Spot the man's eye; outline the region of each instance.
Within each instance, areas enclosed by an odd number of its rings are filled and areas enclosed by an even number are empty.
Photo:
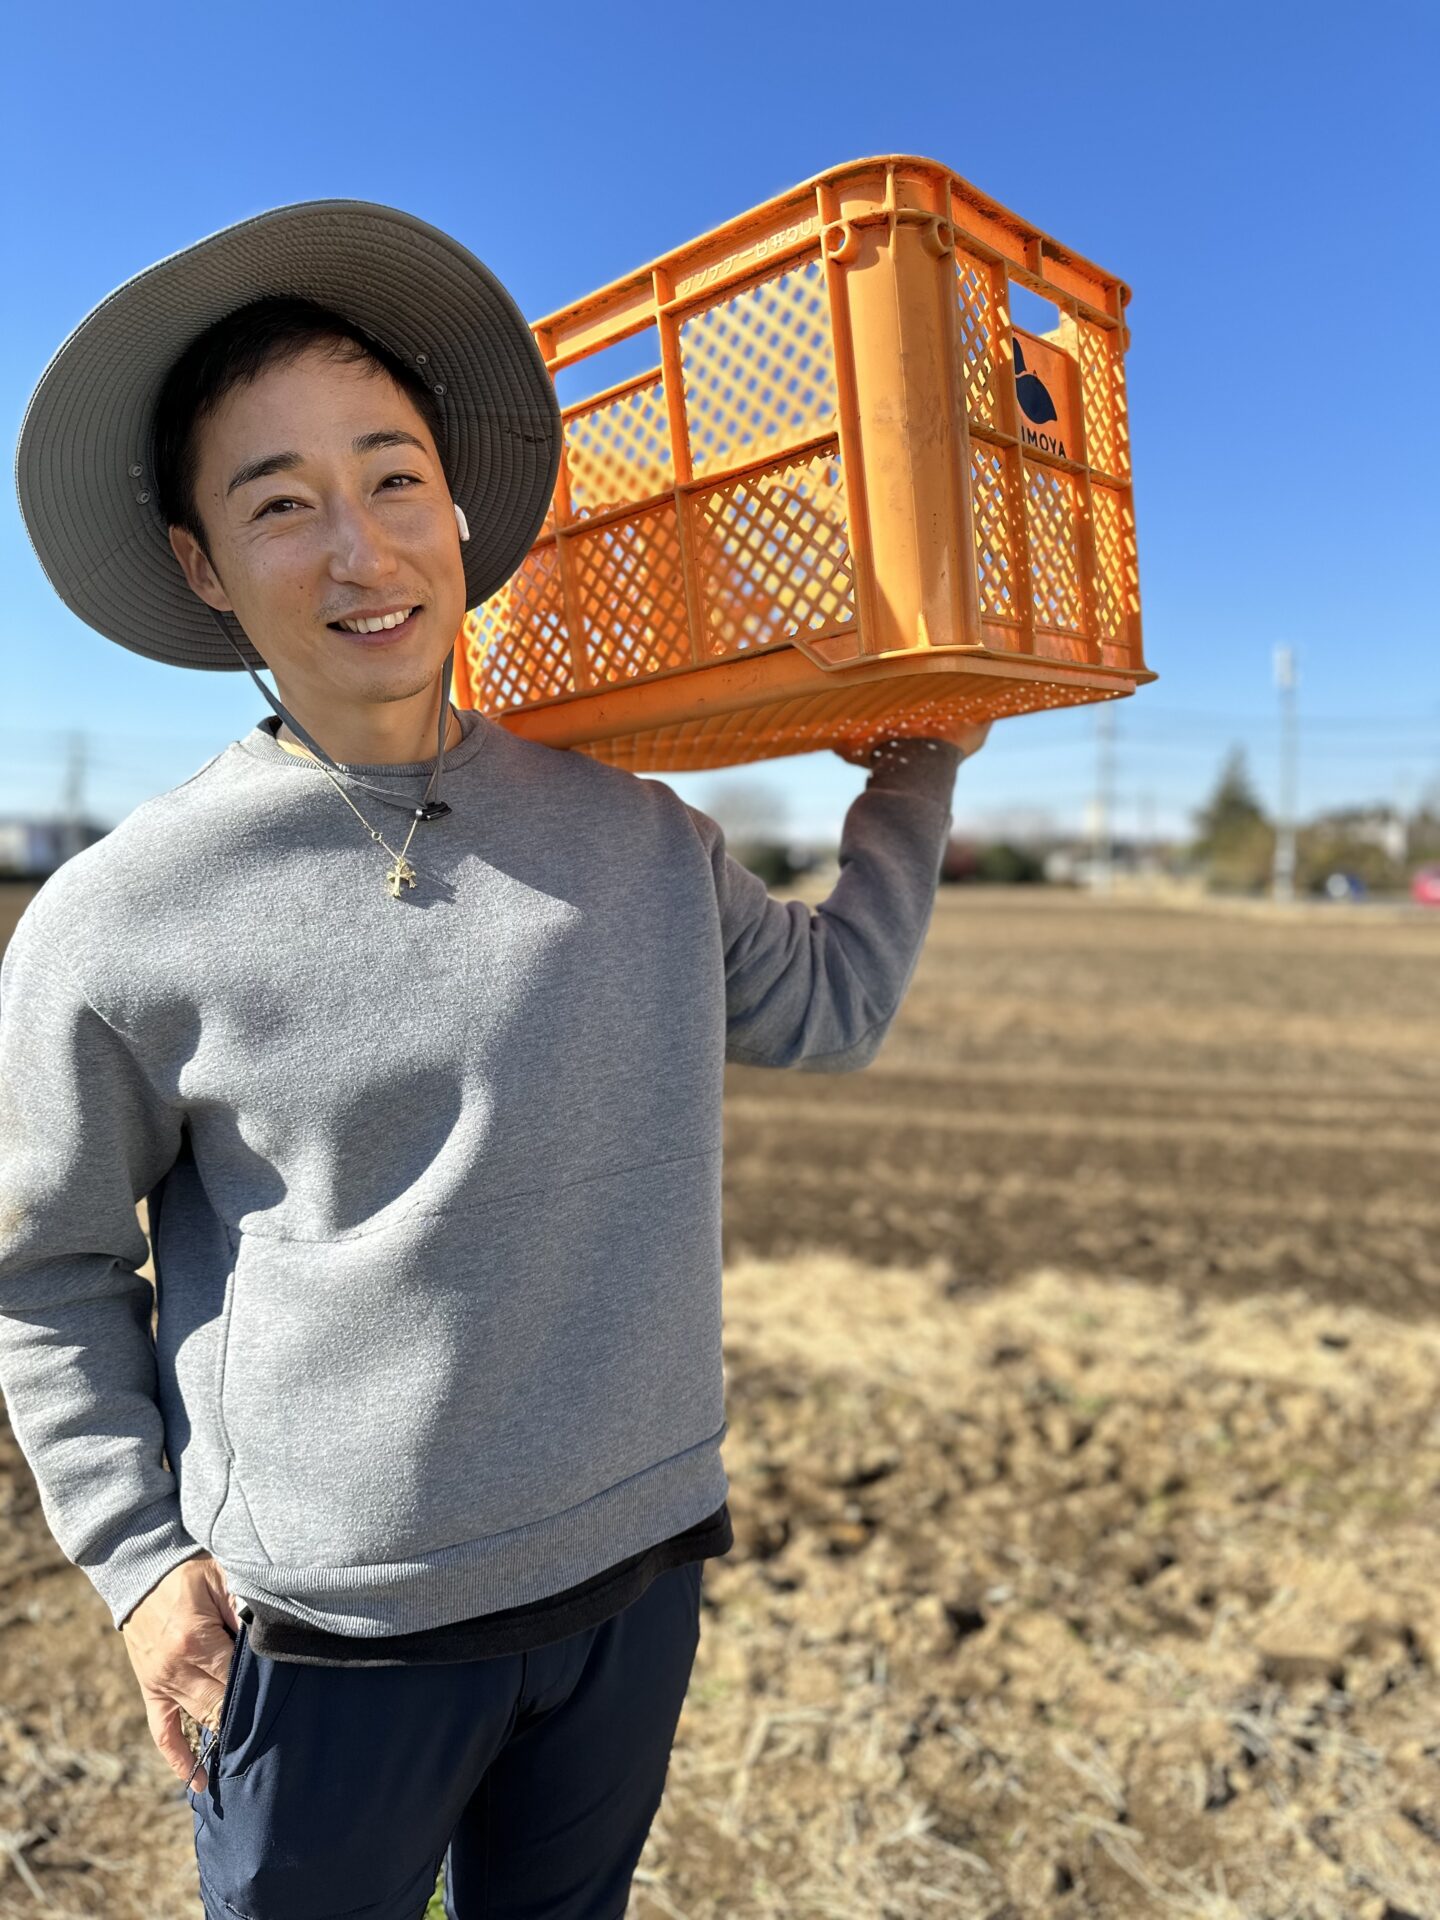
[[[257,512],[255,518],[260,518],[270,514],[274,508],[287,505],[292,506],[300,504],[291,497],[284,497],[269,503]],[[406,474],[392,474],[381,485],[388,486],[391,480],[403,480],[412,485],[422,484],[419,477]]]

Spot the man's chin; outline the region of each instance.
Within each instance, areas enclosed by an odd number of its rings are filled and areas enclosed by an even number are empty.
[[[352,691],[356,696],[388,699],[404,698],[436,684],[446,655],[435,656],[431,648],[421,651],[414,642],[401,641],[389,647],[361,641],[344,634],[336,636],[338,648],[315,663],[323,683]]]

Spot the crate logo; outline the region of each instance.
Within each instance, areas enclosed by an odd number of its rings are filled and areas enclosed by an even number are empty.
[[[1017,377],[1017,396],[1023,412],[1037,428],[1059,417],[1053,398],[1038,375],[1027,369],[1022,349],[1017,339],[1015,346],[1015,361]]]
[[[1064,458],[1077,458],[1078,439],[1073,430],[1075,365],[1071,357],[1052,342],[1042,337],[1024,335],[1017,329],[1013,331],[1014,368],[1019,430],[1022,443]]]

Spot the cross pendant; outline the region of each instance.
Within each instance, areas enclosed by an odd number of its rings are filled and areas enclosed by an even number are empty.
[[[402,856],[397,856],[395,864],[387,871],[386,880],[388,890],[392,898],[400,899],[402,883],[413,889],[416,883],[417,873]]]

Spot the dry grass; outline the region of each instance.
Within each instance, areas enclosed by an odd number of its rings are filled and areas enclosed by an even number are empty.
[[[953,1300],[942,1275],[821,1259],[739,1263],[727,1276],[733,1401],[730,1471],[745,1531],[734,1555],[708,1568],[706,1633],[646,1870],[637,1917],[1003,1915],[1367,1916],[1440,1913],[1439,1738],[1440,1552],[1432,1527],[1440,1454],[1435,1398],[1440,1329],[1417,1332],[1362,1307],[1315,1307],[1298,1294],[1206,1305],[1171,1289],[1047,1269],[993,1295]]]

